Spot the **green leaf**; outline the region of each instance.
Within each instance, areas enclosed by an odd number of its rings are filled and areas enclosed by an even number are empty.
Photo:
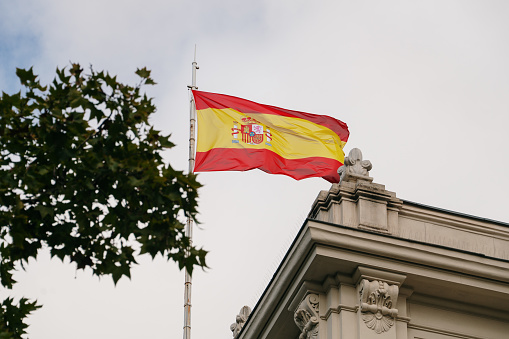
[[[43,205],[40,204],[35,207],[35,210],[39,211],[40,214],[43,219],[47,216],[49,215],[49,216],[53,217],[54,211],[52,208],[44,205]]]
[[[151,71],[145,67],[141,69],[137,69],[137,70],[135,73],[143,79],[144,79],[144,84],[147,85],[155,85],[156,83],[150,77]]]
[[[146,79],[150,77],[150,73],[152,72],[145,67],[141,69],[137,69],[135,73],[139,76]]]
[[[159,139],[158,139],[162,147],[167,148],[172,148],[176,145],[170,141],[169,140],[169,136],[164,137],[160,136]]]
[[[13,298],[7,297],[0,305],[0,336],[6,338],[21,338],[22,335],[26,334],[26,329],[28,326],[23,320],[32,312],[41,307],[40,305],[37,305],[36,301],[30,302],[25,298],[21,298],[18,303],[14,303]]]
[[[31,82],[35,82],[37,77],[33,72],[33,67],[31,67],[27,70],[19,68],[16,68],[16,74],[20,80],[20,81],[22,85],[26,85],[30,83]]]

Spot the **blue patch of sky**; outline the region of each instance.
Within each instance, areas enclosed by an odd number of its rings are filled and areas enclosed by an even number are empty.
[[[40,53],[41,47],[40,39],[37,35],[30,32],[16,32],[0,29],[0,91],[8,93],[13,93],[19,91],[20,87],[19,81],[16,75],[16,68],[30,68]]]

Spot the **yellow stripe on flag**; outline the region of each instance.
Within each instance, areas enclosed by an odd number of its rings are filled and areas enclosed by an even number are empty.
[[[268,149],[287,159],[297,159],[311,157],[322,157],[336,159],[342,163],[344,162],[344,153],[342,149],[345,143],[340,139],[338,135],[328,128],[304,119],[271,114],[253,113],[246,114],[230,108],[219,109],[215,108],[205,108],[197,111],[198,125],[197,152],[206,152],[215,148],[248,149]],[[262,125],[264,130],[263,142],[256,144],[247,144],[242,141],[241,125],[249,125],[241,119],[251,118],[257,120],[256,124]],[[237,139],[233,133],[235,125],[238,129]],[[270,133],[267,140],[267,127]]]

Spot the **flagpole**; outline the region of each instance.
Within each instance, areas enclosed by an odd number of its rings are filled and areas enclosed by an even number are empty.
[[[185,272],[184,313],[184,318],[183,339],[191,339],[191,296],[192,278],[186,268]],[[194,169],[195,157],[195,138],[196,116],[196,110],[193,96],[191,93],[190,106],[190,127],[189,150],[189,173],[192,173]],[[197,89],[196,84],[196,70],[199,69],[196,60],[196,45],[195,47],[194,60],[192,63],[192,85],[187,87],[194,90]],[[185,231],[185,235],[189,238],[189,246],[192,247],[192,238],[193,220],[189,214],[187,217],[187,222]]]

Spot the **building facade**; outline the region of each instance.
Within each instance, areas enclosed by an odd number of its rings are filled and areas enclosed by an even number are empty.
[[[375,183],[369,175],[371,163],[363,159],[360,150],[354,148],[345,159],[345,166],[340,168],[341,182],[333,185],[329,191],[322,191],[313,204],[310,214],[253,311],[244,307],[231,328],[235,336],[240,339],[431,339],[500,339],[509,338],[509,224],[448,211],[400,199],[383,185]]]

